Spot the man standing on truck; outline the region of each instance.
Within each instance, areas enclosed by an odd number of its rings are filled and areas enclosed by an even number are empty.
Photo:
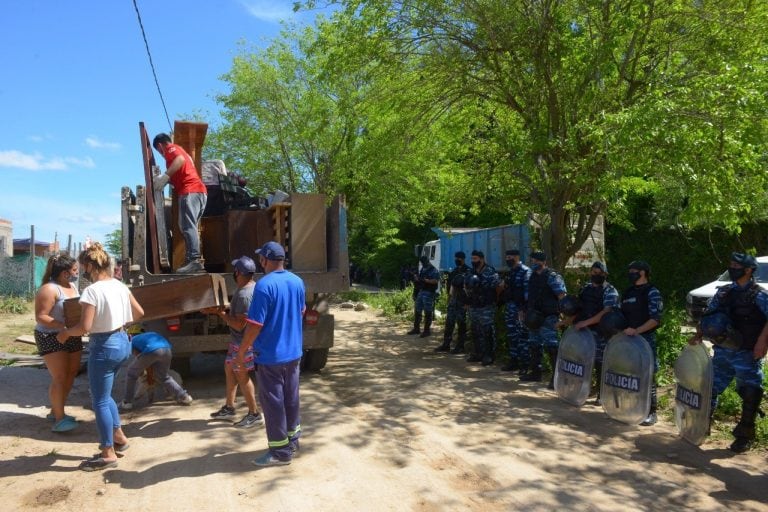
[[[454,354],[459,354],[464,352],[467,326],[466,319],[466,294],[464,290],[464,282],[466,277],[471,271],[470,267],[465,264],[466,255],[462,250],[455,253],[455,267],[448,275],[447,282],[448,304],[443,343],[435,349],[435,352],[446,352],[450,351]],[[458,322],[458,340],[453,350],[451,350],[451,345],[454,328]]]
[[[505,252],[505,260],[509,269],[503,282],[501,299],[504,303],[504,317],[507,343],[510,359],[508,363],[502,367],[500,371],[514,371],[518,370],[522,373],[524,369],[528,369],[529,359],[528,332],[521,320],[528,296],[528,286],[531,273],[531,269],[520,261],[520,251],[516,249],[510,249]]]
[[[178,195],[179,201],[179,225],[185,241],[186,250],[185,255],[185,264],[177,269],[177,273],[192,273],[205,271],[201,261],[200,243],[198,225],[206,206],[207,198],[207,189],[196,170],[193,159],[181,146],[173,144],[169,135],[162,133],[153,138],[153,147],[165,158],[167,169],[165,173],[154,177],[153,185],[156,190],[161,190],[170,182]]]
[[[469,314],[474,344],[474,353],[467,358],[467,362],[482,362],[483,367],[493,364],[495,353],[495,336],[494,321],[497,296],[497,289],[500,284],[499,277],[494,267],[486,264],[484,253],[478,250],[473,250],[471,254],[472,271],[467,277],[465,284],[468,298]]]
[[[421,256],[420,261],[422,266],[415,280],[415,285],[418,285],[419,290],[415,301],[414,328],[406,334],[411,335],[419,334],[422,338],[430,336],[431,332],[431,324],[433,320],[435,298],[439,280],[439,272],[430,262],[426,256]],[[424,330],[420,332],[420,327],[422,316],[422,312],[424,317]]]
[[[243,395],[249,410],[247,414],[233,426],[244,428],[251,428],[264,423],[256,398],[256,390],[249,374],[255,370],[255,359],[252,347],[248,347],[243,359],[242,367],[235,368],[234,363],[240,351],[245,349],[241,346],[246,324],[247,314],[250,308],[255,286],[253,279],[256,269],[255,262],[247,256],[243,256],[237,260],[233,261],[234,277],[237,287],[233,294],[228,312],[218,308],[203,311],[204,313],[215,314],[229,327],[231,336],[225,361],[225,370],[226,388],[225,405],[209,416],[215,419],[233,418],[235,414],[235,403],[238,386]]]
[[[244,369],[246,352],[252,345],[256,354],[258,391],[265,418],[269,450],[252,462],[258,466],[288,465],[299,448],[300,424],[299,399],[299,381],[300,361],[303,351],[303,315],[305,311],[305,289],[303,281],[296,275],[284,269],[285,251],[279,243],[271,241],[255,252],[266,274],[256,284],[250,308],[244,337],[234,365],[236,369]]]

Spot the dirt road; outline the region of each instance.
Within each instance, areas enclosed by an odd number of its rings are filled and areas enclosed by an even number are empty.
[[[249,461],[266,446],[263,429],[240,430],[207,417],[222,404],[223,379],[216,370],[198,371],[186,386],[197,400],[190,408],[163,402],[123,416],[132,445],[117,468],[103,473],[84,473],[75,469],[81,459],[96,452],[96,435],[92,412],[80,406],[89,400],[85,375],[78,378],[70,412],[84,423],[70,435],[51,434],[45,415],[47,376],[43,370],[0,368],[0,509],[77,510],[162,510],[167,511],[255,509],[269,511],[307,511],[580,510],[768,510],[768,473],[765,452],[732,457],[722,441],[695,448],[677,439],[668,421],[649,428],[628,427],[608,419],[598,407],[586,406],[580,411],[561,402],[541,385],[523,384],[491,367],[468,366],[460,356],[435,355],[431,349],[436,343],[402,335],[408,326],[394,326],[369,312],[337,311],[337,344],[323,373],[304,377],[302,384],[303,434],[301,455],[290,466],[257,470]]]

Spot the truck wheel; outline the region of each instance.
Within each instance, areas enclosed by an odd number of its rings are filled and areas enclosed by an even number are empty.
[[[319,371],[326,366],[329,350],[329,348],[320,348],[316,349],[310,349],[305,351],[301,361],[301,370],[315,372]]]

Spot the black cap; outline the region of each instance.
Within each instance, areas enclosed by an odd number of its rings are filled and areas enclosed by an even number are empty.
[[[607,274],[608,272],[606,265],[602,262],[600,261],[596,261],[592,264],[591,268],[594,269],[596,268]]]
[[[464,252],[463,251],[459,251],[454,254],[455,258],[467,259],[466,258],[466,256]]]
[[[506,255],[514,256],[518,256],[520,255],[520,251],[516,249],[508,249],[510,250],[506,250]]]
[[[536,251],[531,253],[530,258],[533,260],[541,261],[546,262],[547,258],[546,254],[542,251]]]
[[[636,260],[629,263],[628,269],[632,269],[645,271],[646,275],[650,275],[651,269],[650,265],[646,262],[641,260]]]
[[[483,252],[478,250],[473,250],[471,254],[473,256],[477,256],[481,258],[485,258],[485,256]]]
[[[743,253],[733,252],[731,255],[731,261],[732,261],[746,268],[757,268],[757,261],[755,257],[751,255]]]

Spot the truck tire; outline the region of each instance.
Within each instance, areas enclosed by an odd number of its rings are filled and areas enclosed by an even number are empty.
[[[318,372],[326,366],[329,350],[329,348],[318,348],[316,349],[311,349],[304,351],[301,362],[301,371]]]

